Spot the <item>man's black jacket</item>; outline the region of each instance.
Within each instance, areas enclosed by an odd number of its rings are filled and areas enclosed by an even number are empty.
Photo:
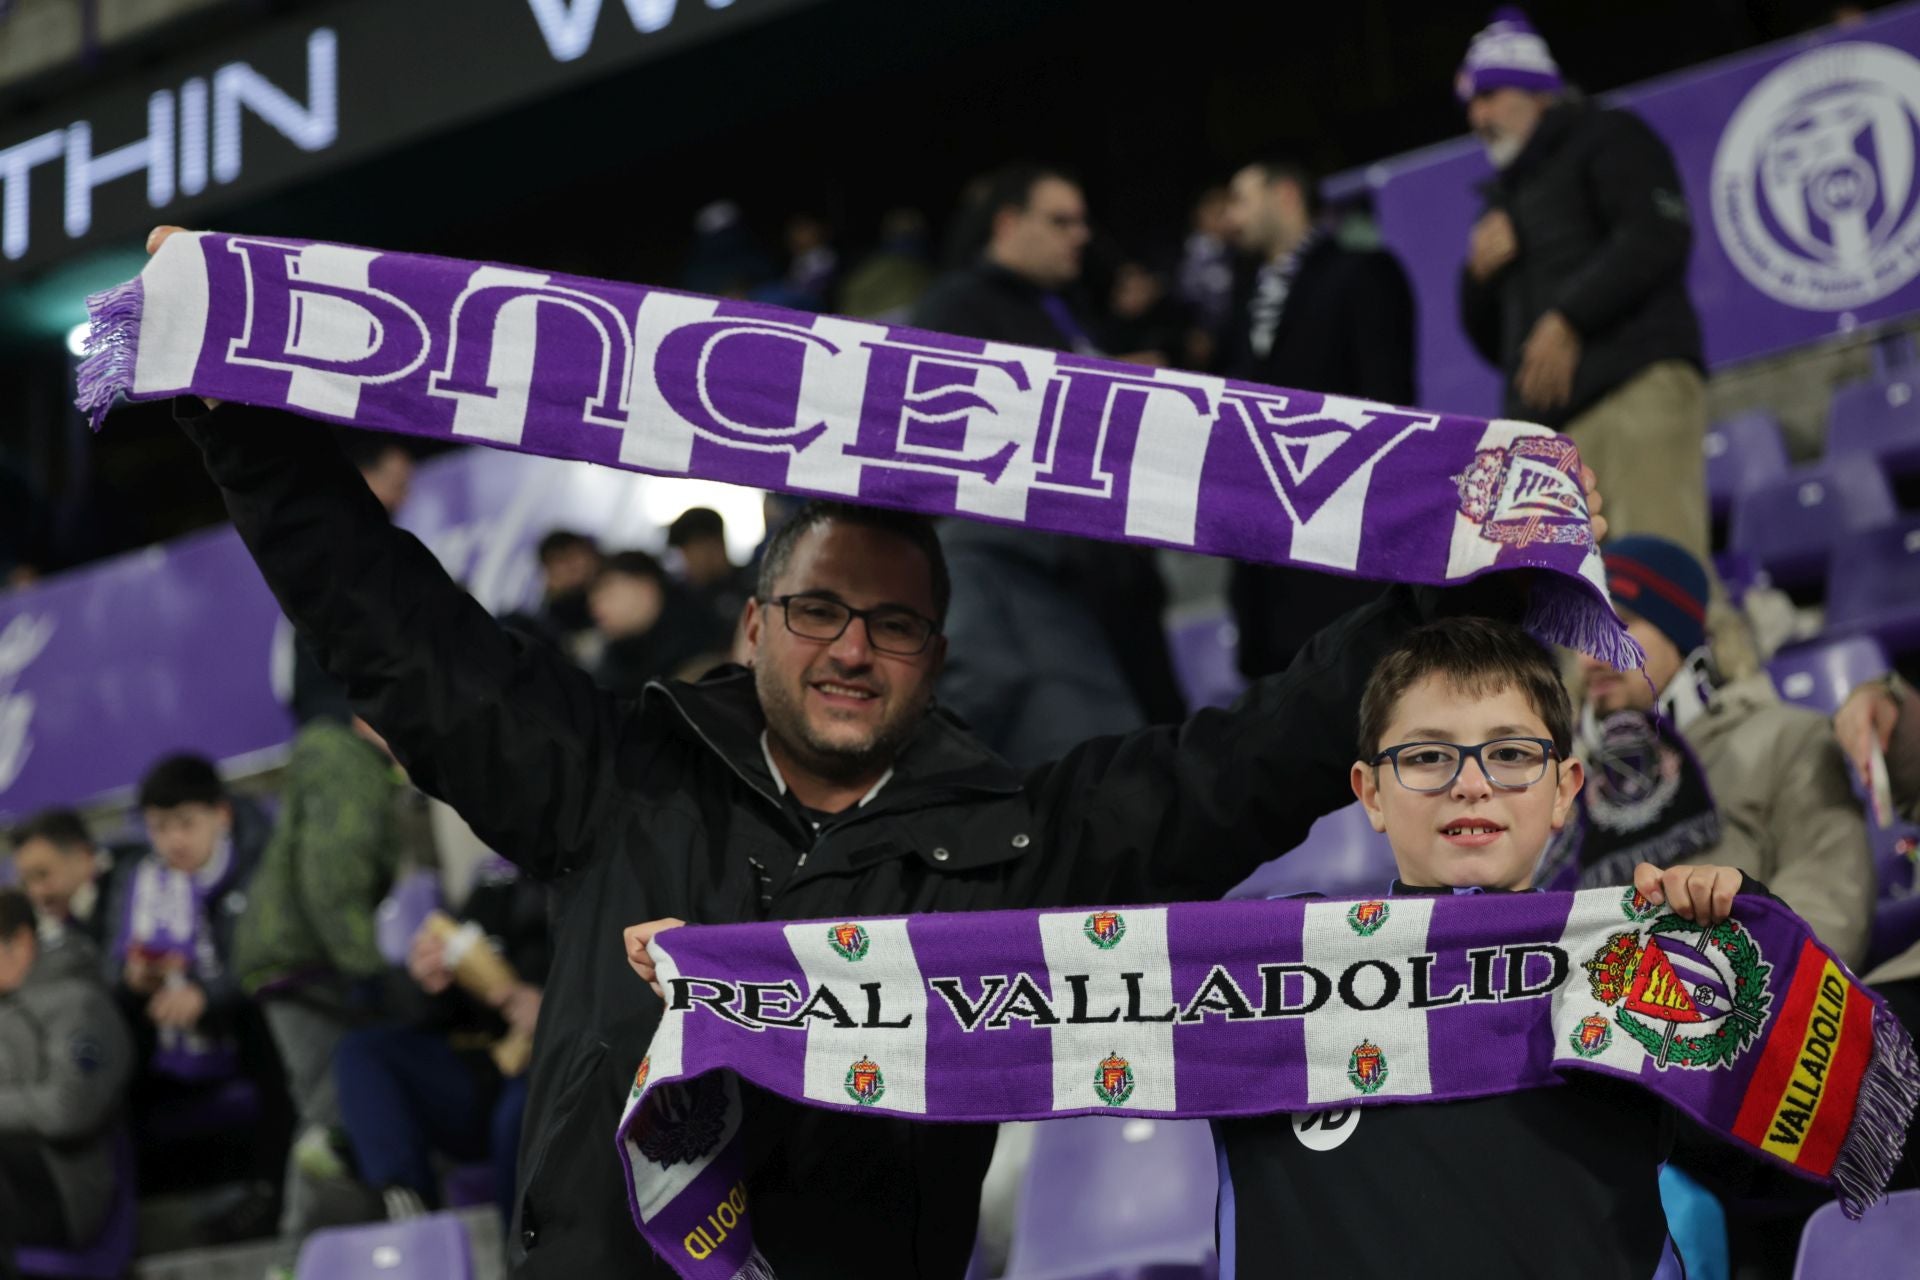
[[[873,801],[814,832],[778,795],[759,746],[764,724],[750,674],[736,672],[695,685],[652,684],[639,699],[615,699],[555,652],[502,630],[415,538],[395,528],[319,424],[238,405],[200,414],[179,410],[243,537],[285,611],[423,790],[452,804],[491,847],[554,885],[556,924],[521,1147],[514,1274],[531,1277],[660,1276],[630,1222],[613,1141],[619,1111],[662,1006],[624,962],[622,928],[655,917],[724,922],[1217,898],[1261,862],[1299,842],[1317,816],[1348,803],[1358,695],[1376,658],[1435,598],[1399,589],[1322,637],[1287,674],[1257,684],[1233,711],[1205,710],[1183,724],[1093,741],[1053,764],[1020,773],[989,753],[951,717],[934,710],[900,757],[894,777]],[[821,1275],[961,1276],[972,1246],[979,1188],[995,1137],[992,1128],[843,1116],[752,1098],[749,1190],[762,1249],[785,1280]],[[769,907],[763,907],[756,863],[774,876]]]
[[[1505,415],[1559,427],[1655,362],[1674,358],[1702,365],[1701,334],[1684,282],[1692,235],[1687,203],[1669,149],[1645,123],[1630,113],[1568,102],[1549,108],[1519,156],[1483,188],[1488,208],[1505,209],[1514,225],[1519,256],[1483,282],[1462,269],[1460,297],[1463,327],[1476,348],[1505,375]],[[1520,402],[1514,383],[1525,341],[1539,318],[1551,309],[1561,312],[1583,343],[1569,403],[1554,411],[1539,410]]]

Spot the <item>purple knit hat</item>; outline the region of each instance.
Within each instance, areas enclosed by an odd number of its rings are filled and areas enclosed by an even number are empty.
[[[1558,93],[1564,88],[1560,71],[1542,37],[1536,32],[1524,12],[1515,7],[1504,7],[1494,12],[1488,26],[1475,35],[1454,81],[1457,95],[1463,103],[1478,95],[1504,86],[1532,91]]]

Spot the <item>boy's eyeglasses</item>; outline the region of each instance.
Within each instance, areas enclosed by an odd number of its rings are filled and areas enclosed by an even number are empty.
[[[1390,761],[1401,787],[1419,793],[1435,793],[1451,788],[1469,758],[1476,761],[1490,784],[1502,790],[1524,790],[1544,778],[1549,761],[1558,754],[1550,739],[1511,736],[1474,745],[1429,741],[1405,743],[1380,751],[1372,761],[1375,766]]]

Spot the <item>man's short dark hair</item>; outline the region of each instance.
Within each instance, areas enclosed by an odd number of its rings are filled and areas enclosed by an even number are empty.
[[[1317,217],[1322,210],[1322,202],[1318,177],[1311,167],[1291,155],[1278,154],[1260,157],[1253,160],[1246,166],[1260,172],[1267,183],[1291,182],[1302,194],[1309,216]]]
[[[600,550],[594,539],[579,532],[563,529],[555,529],[543,536],[537,544],[538,561],[544,566],[550,564],[553,559],[565,552],[581,548],[598,555]]]
[[[1375,666],[1362,697],[1359,730],[1360,759],[1371,761],[1381,749],[1383,738],[1398,702],[1416,683],[1435,675],[1471,697],[1490,696],[1509,688],[1517,689],[1544,723],[1562,760],[1571,753],[1573,717],[1571,702],[1549,650],[1514,623],[1476,617],[1438,619],[1409,631]]]
[[[411,459],[412,453],[401,437],[386,433],[353,428],[339,427],[332,431],[345,457],[362,473],[375,470],[389,453],[397,450]]]
[[[17,851],[33,840],[45,840],[64,852],[74,853],[92,850],[93,844],[84,821],[75,810],[64,808],[50,808],[39,811],[15,828],[12,834],[12,846]]]
[[[725,519],[715,510],[703,506],[687,509],[669,525],[667,532],[667,545],[671,548],[682,548],[690,543],[704,539],[725,541]]]
[[[15,888],[0,889],[0,942],[11,943],[22,930],[33,931],[35,927],[35,917],[31,902],[25,893]]]
[[[642,550],[627,550],[610,555],[604,559],[595,580],[612,575],[618,575],[652,580],[664,587],[668,581],[665,569],[657,558]]]
[[[990,177],[983,206],[989,225],[1002,209],[1009,208],[1024,211],[1029,208],[1035,187],[1045,180],[1055,179],[1078,186],[1078,179],[1060,167],[1022,161],[1005,166]]]
[[[807,502],[770,540],[761,559],[756,593],[763,600],[773,597],[778,580],[790,563],[795,545],[812,528],[830,522],[843,523],[887,533],[909,542],[928,562],[935,607],[935,622],[944,623],[951,598],[951,583],[942,548],[931,520],[918,514],[830,500],[816,500]]]
[[[216,806],[228,801],[228,793],[213,764],[203,757],[188,753],[178,753],[162,759],[149,769],[139,784],[137,804],[140,809],[171,809],[194,803]]]

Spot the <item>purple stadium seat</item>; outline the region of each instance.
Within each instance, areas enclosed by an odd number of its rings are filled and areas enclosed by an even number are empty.
[[[1713,555],[1714,570],[1725,588],[1732,603],[1739,605],[1754,587],[1766,584],[1765,576],[1749,555],[1734,551],[1721,551]]]
[[[1211,615],[1172,626],[1168,634],[1169,648],[1175,673],[1190,708],[1196,710],[1205,706],[1227,706],[1243,692],[1245,681],[1237,669],[1237,631],[1231,619],[1220,615]]]
[[[1895,901],[1879,903],[1875,913],[1868,956],[1863,971],[1869,971],[1889,959],[1907,950],[1920,940],[1920,897],[1910,897]]]
[[[1870,455],[1897,474],[1905,474],[1920,466],[1920,380],[1910,374],[1901,377],[1855,382],[1836,389],[1832,401],[1826,451],[1829,456],[1856,453]]]
[[[441,892],[437,872],[424,868],[410,873],[398,880],[376,910],[376,927],[377,945],[388,962],[395,965],[404,965],[414,935],[430,913],[441,906]]]
[[[1330,897],[1362,896],[1385,891],[1397,872],[1386,837],[1372,830],[1363,808],[1357,803],[1320,818],[1300,845],[1266,863],[1226,895],[1229,899],[1263,899],[1316,891]]]
[[[1920,351],[1916,351],[1914,336],[1910,331],[1882,336],[1871,344],[1871,354],[1875,379],[1882,381],[1890,381],[1912,372],[1912,367],[1920,357]]]
[[[310,1236],[300,1250],[296,1273],[297,1280],[466,1280],[474,1274],[467,1231],[458,1217],[450,1214],[436,1214],[404,1221],[322,1230]]]
[[[1846,1220],[1837,1202],[1828,1202],[1813,1214],[1803,1230],[1795,1266],[1794,1280],[1862,1280],[1866,1277],[1912,1274],[1910,1268],[1920,1251],[1920,1190],[1895,1191],[1856,1222]]]
[[[1738,493],[1776,481],[1791,469],[1778,420],[1766,410],[1753,410],[1712,426],[1705,437],[1706,479],[1710,508],[1715,519],[1725,519]]]
[[[1851,534],[1836,540],[1829,572],[1826,625],[1828,633],[1867,633],[1878,637],[1893,654],[1920,649],[1920,518],[1910,517],[1880,528]]]
[[[1006,1280],[1210,1280],[1216,1273],[1214,1219],[1218,1179],[1211,1131],[1205,1121],[1174,1121],[1086,1116],[1049,1121],[1038,1128],[1011,1240]]]
[[[1780,649],[1768,663],[1768,670],[1782,699],[1831,717],[1855,686],[1884,675],[1891,665],[1883,647],[1873,637],[1853,636],[1819,641]]]
[[[1736,497],[1731,521],[1730,546],[1749,555],[1783,588],[1820,584],[1826,571],[1829,552],[1844,534],[1880,527],[1896,520],[1897,507],[1885,474],[1871,457],[1854,454],[1829,458],[1810,466],[1799,468],[1778,480],[1743,492]]]
[[[136,1250],[138,1208],[135,1189],[135,1160],[132,1142],[124,1126],[116,1131],[113,1145],[114,1189],[107,1217],[95,1239],[80,1249],[21,1248],[16,1255],[18,1268],[22,1275],[40,1280],[117,1280],[130,1270]]]

